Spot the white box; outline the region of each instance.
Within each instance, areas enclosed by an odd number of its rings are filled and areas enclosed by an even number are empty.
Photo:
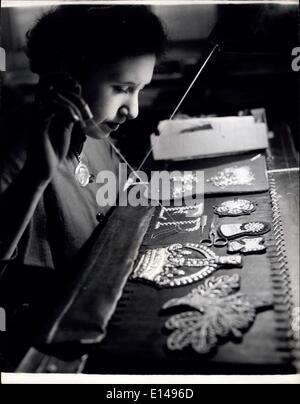
[[[197,118],[161,121],[158,126],[159,135],[150,135],[153,154],[155,160],[182,160],[187,159],[212,157],[235,154],[251,151],[266,149],[268,146],[268,140],[267,127],[265,123],[255,123],[253,116],[244,116],[242,117],[227,117]]]

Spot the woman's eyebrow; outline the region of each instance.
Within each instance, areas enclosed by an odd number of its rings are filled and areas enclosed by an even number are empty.
[[[114,80],[115,82],[123,85],[132,86],[137,86],[140,84],[130,81]]]
[[[138,88],[139,86],[142,90],[143,89],[148,85],[151,83],[137,83],[129,81],[127,81],[117,80],[113,82],[119,85],[131,87]]]

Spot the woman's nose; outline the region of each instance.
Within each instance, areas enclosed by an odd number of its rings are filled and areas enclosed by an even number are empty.
[[[125,105],[120,108],[120,114],[128,119],[136,119],[139,113],[139,109],[138,96],[134,95],[132,95],[128,100]]]

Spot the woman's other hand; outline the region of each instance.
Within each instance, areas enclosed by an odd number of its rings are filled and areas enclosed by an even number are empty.
[[[45,182],[50,181],[53,175],[61,163],[66,157],[70,148],[72,131],[75,123],[82,122],[82,117],[80,109],[83,104],[83,100],[80,96],[81,88],[76,82],[65,75],[59,74],[55,75],[49,75],[42,79],[38,86],[36,101],[36,109],[37,113],[36,120],[33,124],[33,131],[30,137],[28,153],[26,165],[33,172],[37,182]]]

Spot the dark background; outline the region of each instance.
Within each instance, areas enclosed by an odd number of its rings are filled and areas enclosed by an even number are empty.
[[[182,106],[179,112],[191,116],[236,114],[242,110],[244,114],[248,114],[250,109],[263,107],[266,111],[268,124],[270,130],[279,123],[287,123],[293,135],[296,148],[299,149],[299,74],[292,71],[292,49],[299,44],[298,5],[287,5],[261,4],[259,5],[200,5],[152,6],[153,10],[162,18],[169,34],[170,44],[164,59],[157,66],[152,85],[143,92],[140,102],[140,115],[138,119],[125,125],[117,134],[119,146],[133,164],[138,165],[149,146],[149,135],[156,129],[158,121],[168,118],[199,68],[215,44],[219,43],[221,51],[211,59]],[[35,19],[48,8],[31,7],[27,8],[2,8],[1,24],[2,28],[2,45],[7,51],[7,72],[3,73],[2,106],[2,114],[12,113],[24,104],[32,102],[37,77],[29,71],[28,62],[24,53],[24,40],[26,31],[31,27]]]

